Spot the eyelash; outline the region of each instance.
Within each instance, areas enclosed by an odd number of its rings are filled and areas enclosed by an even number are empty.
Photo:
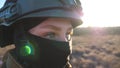
[[[57,34],[53,32],[47,32],[44,36],[44,37],[49,39],[56,40],[56,36]],[[71,39],[72,33],[66,33],[66,38],[69,42]]]
[[[54,39],[55,35],[56,34],[52,32],[48,32],[43,36],[46,38],[50,39]]]

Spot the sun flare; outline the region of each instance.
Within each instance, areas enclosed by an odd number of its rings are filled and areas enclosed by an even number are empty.
[[[120,12],[119,8],[120,4],[119,5],[119,0],[81,0],[83,9],[83,14],[84,12],[83,18],[82,16],[83,24],[82,23],[81,27],[113,27],[120,26]]]

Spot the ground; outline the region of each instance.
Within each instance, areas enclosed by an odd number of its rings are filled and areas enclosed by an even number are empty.
[[[71,57],[71,61],[73,68],[120,68],[120,35],[88,35],[86,36],[74,36],[73,39],[73,52]]]

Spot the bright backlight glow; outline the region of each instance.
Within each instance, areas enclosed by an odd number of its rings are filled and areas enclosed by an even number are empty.
[[[120,26],[120,7],[119,9],[120,3],[119,5],[120,1],[120,0],[81,0],[82,4],[83,10],[84,15],[83,15],[82,19],[84,23],[80,26],[82,27],[113,27]]]

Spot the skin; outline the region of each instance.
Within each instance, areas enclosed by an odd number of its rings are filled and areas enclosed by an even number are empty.
[[[72,33],[73,33],[73,28],[71,24],[71,21],[69,19],[59,18],[48,18],[48,19],[44,21],[36,26],[29,30],[30,33],[37,36],[49,39],[60,41],[66,41],[64,42],[70,41]]]

